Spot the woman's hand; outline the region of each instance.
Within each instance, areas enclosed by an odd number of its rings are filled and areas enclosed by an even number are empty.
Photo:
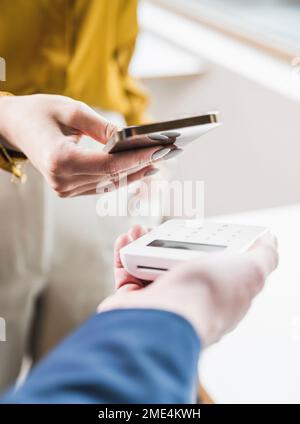
[[[83,149],[78,143],[82,135],[87,135],[99,142],[104,144],[117,128],[100,116],[92,109],[83,103],[62,96],[50,95],[29,95],[31,96],[0,97],[0,133],[2,140],[12,148],[22,151],[45,178],[52,188],[62,197],[70,197],[87,194],[95,194],[100,183],[102,191],[111,181],[116,183],[119,174],[129,174],[128,183],[136,181],[153,172],[153,162],[162,158],[170,152],[171,148],[154,147],[119,153],[111,155],[98,151]]]
[[[112,309],[125,308],[152,308],[170,311],[185,317],[193,325],[205,345],[210,345],[218,340],[237,325],[247,312],[254,298],[262,289],[269,274],[277,267],[278,261],[277,244],[276,240],[271,234],[267,234],[260,238],[251,249],[244,253],[205,253],[198,259],[183,263],[162,275],[152,283],[148,284],[128,274],[121,264],[119,252],[122,247],[145,233],[143,228],[135,226],[130,232],[119,237],[115,246],[115,274],[117,290],[116,294],[105,300],[99,307],[100,312]]]

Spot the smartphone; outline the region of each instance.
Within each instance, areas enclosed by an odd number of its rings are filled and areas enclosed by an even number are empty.
[[[132,126],[116,131],[108,141],[103,150],[105,153],[113,153],[135,149],[164,145],[174,144],[180,148],[197,139],[204,134],[220,125],[220,117],[218,112],[209,112],[202,115],[174,120],[154,123],[138,126]]]

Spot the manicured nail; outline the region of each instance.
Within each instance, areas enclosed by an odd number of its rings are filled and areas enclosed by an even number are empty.
[[[164,136],[165,136],[169,138],[178,138],[181,134],[179,132],[171,131],[167,131],[169,132],[164,132],[160,134]]]
[[[183,151],[182,149],[175,149],[171,150],[168,154],[164,155],[164,160],[169,160],[174,158],[180,155]]]
[[[167,155],[171,150],[170,148],[161,148],[152,154],[151,160],[154,161],[161,159]]]
[[[148,177],[156,175],[159,171],[159,169],[158,168],[154,168],[149,170],[144,174],[144,177]]]
[[[154,141],[168,142],[169,141],[169,137],[165,136],[166,135],[152,134],[154,135],[149,135],[149,138]]]

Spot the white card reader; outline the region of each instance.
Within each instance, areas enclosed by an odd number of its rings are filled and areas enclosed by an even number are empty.
[[[242,252],[247,250],[255,241],[260,236],[269,231],[266,227],[249,226],[224,223],[217,223],[209,221],[204,222],[193,220],[174,219],[165,222],[148,233],[121,249],[120,254],[122,263],[126,270],[132,275],[143,280],[152,281],[156,279],[160,274],[169,270],[175,265],[184,261],[195,259],[201,255],[213,252],[223,251]]]

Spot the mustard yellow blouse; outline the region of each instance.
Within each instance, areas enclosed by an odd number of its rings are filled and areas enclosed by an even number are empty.
[[[0,82],[0,90],[7,91],[20,95],[37,93],[62,94],[108,110],[112,110],[122,113],[129,124],[138,124],[144,122],[144,114],[147,104],[147,99],[136,82],[128,75],[128,68],[134,49],[138,28],[136,13],[138,0],[0,0],[0,56],[6,60],[6,82]]]

